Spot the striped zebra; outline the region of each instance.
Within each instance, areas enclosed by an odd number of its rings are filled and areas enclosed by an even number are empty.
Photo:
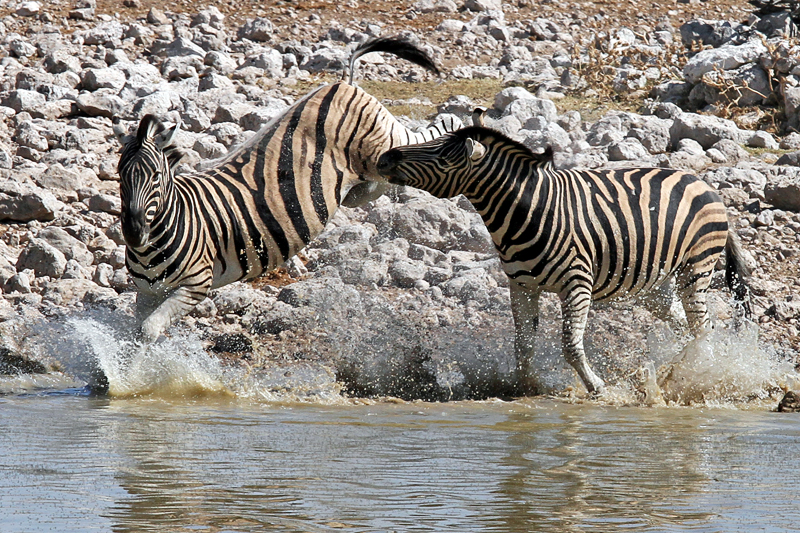
[[[375,171],[379,155],[394,146],[427,141],[461,127],[459,119],[447,119],[418,134],[401,125],[376,99],[354,85],[343,81],[317,89],[263,128],[252,139],[211,168],[178,176],[174,172],[183,154],[173,143],[179,126],[166,127],[159,118],[149,115],[142,118],[135,136],[123,140],[124,145],[118,167],[122,205],[121,226],[127,247],[126,264],[139,292],[137,296],[137,313],[143,320],[140,330],[145,341],[152,341],[204,299],[210,290],[240,280],[251,280],[283,264],[319,235],[340,204],[358,205],[378,197],[388,186]],[[437,68],[423,50],[396,38],[381,38],[363,44],[351,55],[351,74],[356,59],[367,52],[388,51],[437,73]]]
[[[552,151],[534,155],[528,148],[488,128],[471,126],[423,144],[394,148],[381,156],[377,169],[389,182],[420,188],[438,197],[466,196],[481,215],[491,235],[510,283],[511,306],[515,324],[518,380],[527,391],[537,390],[532,360],[538,320],[538,303],[541,292],[557,293],[563,306],[563,355],[579,375],[590,393],[600,393],[605,385],[589,366],[582,345],[590,304],[635,295],[660,319],[676,320],[671,308],[674,291],[680,297],[691,332],[697,335],[710,326],[706,298],[712,272],[723,250],[727,253],[726,280],[737,299],[744,300],[748,290],[744,280],[749,274],[737,237],[729,229],[725,206],[716,193],[697,177],[676,170],[653,168],[614,170],[556,170],[552,165]]]

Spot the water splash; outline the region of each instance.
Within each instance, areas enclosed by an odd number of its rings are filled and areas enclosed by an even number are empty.
[[[90,319],[72,317],[65,322],[79,339],[83,339],[90,355],[94,357],[97,367],[107,380],[108,394],[112,396],[169,395],[190,396],[216,394],[232,394],[226,383],[226,371],[218,360],[209,356],[198,339],[193,336],[175,336],[153,344],[143,345],[132,341],[133,335],[126,327],[116,331],[112,326]]]
[[[57,361],[66,374],[83,381],[91,388],[105,388],[110,397],[139,397],[143,396],[171,398],[216,397],[278,402],[299,401],[331,402],[341,398],[331,371],[318,365],[302,364],[285,364],[257,370],[238,364],[228,364],[221,359],[206,352],[202,339],[195,333],[174,329],[170,337],[151,344],[144,345],[134,340],[135,325],[130,318],[111,312],[97,312],[69,317],[60,322],[42,325],[36,335],[36,344],[46,357]]]
[[[750,401],[766,399],[773,392],[789,385],[795,373],[793,364],[781,360],[758,343],[758,329],[756,324],[748,321],[737,327],[721,324],[686,345],[676,357],[659,368],[658,383],[666,400],[682,404]]]
[[[454,400],[512,396],[514,387],[513,326],[509,317],[491,323],[492,328],[449,326],[424,328],[412,320],[414,313],[401,314],[385,302],[381,305],[364,305],[362,316],[370,316],[370,321],[356,324],[347,316],[327,316],[324,327],[329,341],[335,344],[336,372],[318,362],[277,362],[256,345],[259,360],[273,361],[264,367],[252,368],[245,364],[231,364],[207,352],[200,334],[174,327],[169,338],[147,346],[134,342],[135,322],[123,312],[97,310],[38,325],[29,343],[38,346],[40,359],[56,360],[64,375],[92,384],[102,375],[107,382],[109,396],[210,397],[276,402],[349,403],[341,393],[342,387],[356,397],[398,396],[407,399]],[[599,402],[614,405],[734,405],[768,399],[782,388],[796,388],[800,383],[792,364],[758,343],[758,327],[750,322],[739,328],[722,323],[699,339],[686,343],[661,324],[652,325],[645,336],[631,337],[629,329],[613,330],[600,324],[586,344],[592,362],[610,386]],[[587,401],[586,391],[562,356],[555,321],[547,320],[537,343],[537,377],[547,393],[576,401]],[[19,388],[16,384],[5,384],[8,390]]]

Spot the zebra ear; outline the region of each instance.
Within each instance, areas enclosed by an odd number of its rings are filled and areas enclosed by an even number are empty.
[[[181,123],[179,120],[173,127],[168,129],[160,135],[160,138],[157,142],[159,148],[165,151],[168,147],[172,146],[176,136],[180,129]]]
[[[120,122],[117,118],[112,125],[112,130],[116,138],[121,145],[124,146],[128,144],[136,138],[132,135],[130,135],[124,126]]]
[[[486,147],[482,144],[470,138],[466,139],[467,152],[467,156],[473,161],[478,161],[485,155],[486,151]]]
[[[472,125],[475,126],[485,127],[485,121],[484,119],[487,109],[479,106],[474,109],[472,115]]]
[[[146,141],[154,139],[158,135],[162,133],[165,129],[165,127],[161,121],[155,116],[150,114],[144,116],[140,122],[137,132],[137,140],[140,145]]]

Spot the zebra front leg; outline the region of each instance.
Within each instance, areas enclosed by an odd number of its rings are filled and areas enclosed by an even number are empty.
[[[536,378],[536,371],[534,367],[535,353],[535,342],[538,328],[539,316],[539,301],[540,293],[538,289],[534,290],[529,289],[510,279],[510,292],[511,306],[515,327],[516,383],[522,394],[534,394],[541,393],[541,385]]]
[[[180,287],[171,292],[165,300],[142,322],[141,329],[142,338],[146,342],[154,342],[170,326],[193,310],[196,306],[204,300],[210,289],[210,285],[198,287]]]
[[[137,293],[136,302],[135,317],[139,324],[140,324],[156,310],[161,303],[165,300],[166,296],[149,293],[141,291]]]
[[[576,370],[590,394],[601,394],[605,387],[603,380],[596,375],[589,366],[584,347],[584,335],[591,302],[591,286],[573,285],[561,297],[562,302],[563,328],[562,339],[564,358]]]

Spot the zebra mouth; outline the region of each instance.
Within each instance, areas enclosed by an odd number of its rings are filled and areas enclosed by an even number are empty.
[[[149,226],[144,220],[144,216],[127,215],[124,211],[121,217],[121,226],[123,237],[127,245],[132,248],[142,248],[148,242],[150,230]]]
[[[399,185],[403,185],[408,180],[398,171],[397,167],[402,159],[402,156],[399,151],[393,149],[386,152],[380,156],[377,166],[377,172],[390,183]]]

